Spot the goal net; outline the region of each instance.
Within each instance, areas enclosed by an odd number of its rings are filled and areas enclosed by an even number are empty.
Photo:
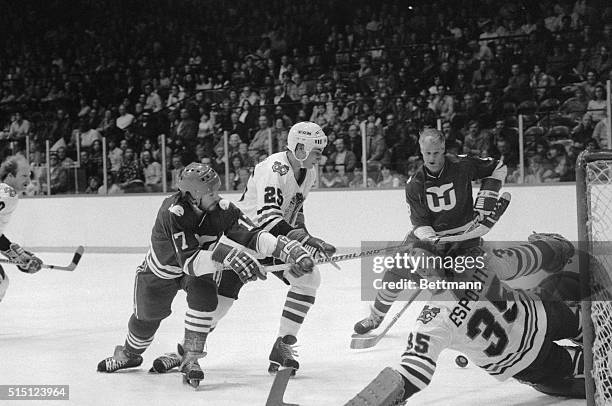
[[[612,234],[612,150],[607,151],[584,152],[579,156],[576,167],[576,178],[581,280],[583,299],[582,303],[585,358],[585,369],[587,405],[612,405],[612,252],[611,248]]]

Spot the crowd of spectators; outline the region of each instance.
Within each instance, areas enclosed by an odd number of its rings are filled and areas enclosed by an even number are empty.
[[[0,140],[3,155],[16,151],[27,152],[35,170],[32,195],[50,188],[51,193],[161,192],[164,179],[170,190],[175,189],[178,172],[192,159],[210,164],[225,177],[225,162],[229,162],[229,189],[242,190],[254,165],[286,146],[288,129],[297,121],[308,120],[321,124],[329,138],[321,171],[320,187],[363,187],[362,157],[365,153],[369,187],[398,187],[419,167],[418,131],[425,126],[440,125],[447,138],[447,153],[502,158],[510,168],[508,181],[533,183],[572,180],[576,155],[585,148],[606,147],[606,80],[612,79],[612,6],[601,0],[518,1],[480,0],[399,1],[259,0],[175,0],[135,1],[101,0],[76,2],[24,0],[18,4],[6,4],[0,16],[0,118],[3,128]],[[524,115],[525,177],[519,178],[518,114]],[[49,174],[46,167],[46,140],[50,144]],[[105,157],[102,146],[103,136],[107,141]],[[363,152],[361,134],[367,134]],[[162,133],[167,143],[161,152]]]

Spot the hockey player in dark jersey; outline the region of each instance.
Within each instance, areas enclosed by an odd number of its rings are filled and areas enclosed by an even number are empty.
[[[408,182],[407,193],[414,229],[408,238],[416,243],[409,250],[411,256],[482,256],[487,267],[451,276],[456,280],[477,280],[483,283],[481,291],[434,290],[432,299],[427,303],[408,337],[408,345],[398,366],[386,368],[369,385],[347,404],[351,406],[397,406],[428,385],[435,371],[437,358],[443,349],[452,348],[463,352],[490,374],[501,380],[513,377],[545,393],[578,397],[584,396],[582,352],[580,347],[568,348],[558,345],[554,341],[567,338],[580,340],[581,332],[579,314],[561,300],[544,300],[552,295],[549,282],[539,293],[510,289],[504,282],[532,274],[541,269],[552,274],[559,273],[574,253],[573,244],[557,234],[533,234],[528,243],[515,247],[484,252],[479,240],[467,240],[450,246],[433,244],[438,237],[463,232],[472,218],[471,179],[484,178],[475,208],[481,216],[492,208],[503,179],[495,176],[496,171],[503,175],[503,164],[491,160],[487,170],[486,161],[463,158],[453,161],[444,158],[444,138],[435,130],[426,130],[421,134],[420,144],[424,159],[424,168]],[[400,291],[385,290],[379,294],[369,317],[356,325],[354,329],[366,332],[378,326]],[[422,277],[450,278],[447,270],[416,269]],[[384,275],[384,280],[397,281],[408,276],[406,270],[392,269]],[[576,283],[571,289],[579,290]]]
[[[151,343],[162,320],[170,315],[172,302],[179,289],[186,290],[188,308],[185,318],[185,329],[180,369],[189,383],[196,387],[204,376],[197,359],[204,357],[204,347],[218,303],[218,284],[235,284],[235,278],[243,283],[257,279],[265,279],[261,265],[251,252],[275,257],[291,264],[300,272],[311,272],[314,266],[313,258],[300,243],[283,236],[276,237],[252,224],[233,203],[220,199],[217,192],[220,186],[220,179],[214,170],[205,164],[191,163],[182,171],[178,184],[178,192],[164,200],[160,208],[152,231],[150,248],[143,263],[137,268],[134,293],[134,311],[128,323],[128,332],[124,345],[116,347],[114,355],[103,360],[98,365],[98,372],[110,372],[140,366],[143,360],[141,355]],[[218,242],[222,234],[239,245],[231,246]]]
[[[507,171],[506,166],[500,160],[475,158],[463,156],[457,157],[445,156],[445,141],[442,133],[434,129],[424,129],[419,140],[424,162],[422,167],[406,184],[406,199],[410,208],[410,218],[414,228],[406,237],[405,242],[416,241],[432,241],[440,237],[464,233],[477,219],[486,217],[494,208]],[[379,292],[368,317],[356,323],[354,329],[357,334],[364,334],[379,326],[395,300],[402,290],[383,289]],[[482,244],[479,238],[458,243],[436,246],[436,253],[443,255],[449,254],[460,255]],[[404,276],[403,272],[396,272],[392,269],[384,275],[383,282],[399,281]],[[483,180],[474,205],[472,194],[472,184],[473,180]]]

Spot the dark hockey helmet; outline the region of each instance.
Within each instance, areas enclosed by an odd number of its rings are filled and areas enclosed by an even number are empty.
[[[189,192],[194,199],[199,200],[204,195],[209,193],[218,191],[221,186],[221,182],[217,173],[209,165],[194,162],[184,168],[180,175],[178,183],[178,189],[183,193]]]

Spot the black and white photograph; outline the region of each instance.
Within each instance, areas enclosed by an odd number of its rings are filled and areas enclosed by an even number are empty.
[[[165,406],[612,406],[612,3],[603,0],[211,0],[0,0],[0,405]]]

